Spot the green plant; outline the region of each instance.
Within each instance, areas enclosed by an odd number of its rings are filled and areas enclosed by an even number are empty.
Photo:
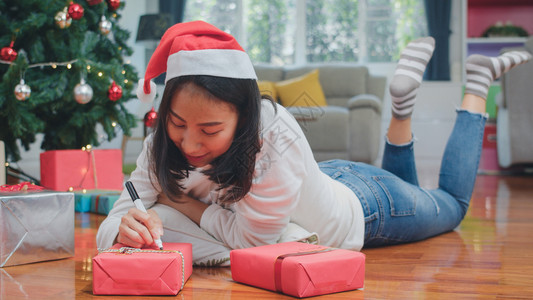
[[[528,32],[524,29],[522,27],[510,24],[509,23],[504,25],[500,23],[496,23],[496,24],[491,26],[487,29],[485,31],[482,35],[482,37],[525,37],[529,36]]]

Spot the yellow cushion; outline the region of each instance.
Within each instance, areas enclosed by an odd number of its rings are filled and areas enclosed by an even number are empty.
[[[319,81],[319,71],[316,69],[304,75],[287,80],[275,83],[276,90],[282,105],[286,107],[291,106],[327,106],[327,104],[323,90]]]
[[[262,81],[258,80],[257,82],[259,89],[261,95],[268,95],[272,97],[274,101],[278,102],[277,97],[278,97],[277,94],[274,82],[268,81]]]

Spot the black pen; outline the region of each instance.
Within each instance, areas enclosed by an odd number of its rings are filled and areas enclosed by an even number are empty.
[[[127,189],[129,194],[137,209],[138,209],[146,213],[147,212],[142,202],[142,201],[138,195],[131,181],[127,181],[125,184],[126,189]],[[159,247],[160,250],[163,250],[163,245],[161,239],[154,239],[155,244]]]

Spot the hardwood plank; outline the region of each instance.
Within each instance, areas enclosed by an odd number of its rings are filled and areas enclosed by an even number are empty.
[[[533,176],[507,177],[483,175],[478,177],[467,217],[456,230],[437,237],[416,243],[363,250],[366,255],[366,273],[364,290],[339,293],[315,298],[339,299],[438,298],[484,299],[505,298],[529,298],[533,293],[533,213]],[[92,259],[97,253],[95,239],[97,229],[105,216],[77,212],[75,236],[76,253],[74,258],[9,267],[0,268],[0,299],[94,299],[118,298],[92,295]],[[288,296],[232,282],[230,268],[195,268],[192,276],[178,295],[177,299],[292,299]],[[161,297],[135,297],[135,299],[161,299]]]

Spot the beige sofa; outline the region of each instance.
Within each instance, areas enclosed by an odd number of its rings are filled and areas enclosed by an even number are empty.
[[[376,160],[381,140],[381,114],[386,84],[386,77],[371,75],[367,67],[358,64],[344,63],[325,63],[321,64],[310,64],[299,67],[282,67],[267,65],[256,65],[255,69],[259,80],[276,82],[297,77],[310,72],[315,69],[319,69],[319,81],[322,87],[328,105],[323,107],[288,107],[289,111],[295,116],[311,146],[316,160],[320,161],[337,158],[372,163]]]

